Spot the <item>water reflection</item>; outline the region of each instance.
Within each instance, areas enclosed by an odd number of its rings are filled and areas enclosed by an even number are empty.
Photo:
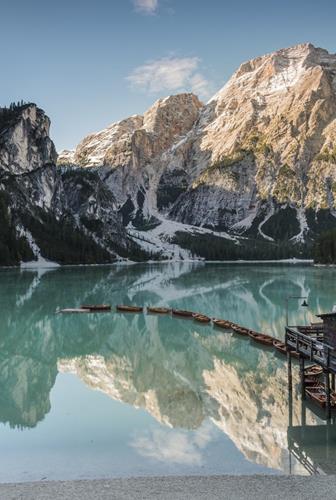
[[[135,437],[131,444],[141,456],[154,458],[154,459],[165,463],[168,461],[172,463],[180,464],[195,465],[200,466],[203,462],[202,452],[209,442],[215,439],[217,434],[208,421],[204,421],[196,431],[192,433],[188,433],[183,430],[178,430],[172,433],[170,429],[157,429],[143,432]]]
[[[229,436],[241,452],[252,462],[287,472],[289,468],[287,435],[288,429],[287,373],[285,360],[267,349],[259,348],[246,339],[186,320],[145,315],[100,314],[94,315],[55,315],[55,309],[88,302],[129,303],[176,306],[226,318],[279,337],[284,335],[284,296],[289,295],[309,295],[310,316],[330,309],[336,288],[335,272],[307,267],[232,266],[180,263],[148,266],[59,269],[46,273],[1,271],[0,302],[3,319],[0,328],[0,420],[14,427],[35,427],[50,410],[49,396],[58,372],[74,373],[89,387],[101,391],[112,398],[145,410],[167,427],[134,435],[130,445],[140,456],[149,457],[157,461],[201,465],[204,448],[217,437],[214,427]],[[301,422],[301,406],[297,391],[294,395],[292,422],[294,427]],[[302,322],[304,318],[295,304],[290,304],[290,317]],[[305,424],[317,426],[319,419],[308,411]],[[292,470],[302,472],[304,468],[296,457]]]
[[[288,427],[288,446],[291,456],[299,463],[300,463],[309,474],[335,474],[336,468],[336,455],[335,451],[336,441],[336,428],[335,421],[323,424],[315,425],[300,425]]]

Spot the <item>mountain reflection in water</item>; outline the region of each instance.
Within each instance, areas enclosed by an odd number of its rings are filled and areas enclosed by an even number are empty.
[[[336,289],[335,271],[303,266],[270,266],[176,263],[170,264],[58,269],[47,272],[1,270],[0,299],[2,319],[0,327],[0,420],[14,428],[34,428],[50,411],[50,392],[54,385],[58,372],[73,373],[89,387],[100,391],[113,399],[145,410],[164,426],[156,430],[146,429],[132,438],[129,446],[141,456],[160,461],[175,461],[193,466],[202,464],[202,452],[210,441],[218,439],[218,432],[226,434],[249,461],[270,468],[288,472],[288,403],[286,359],[254,344],[250,340],[210,326],[168,316],[113,314],[55,315],[56,308],[77,307],[84,303],[132,303],[142,305],[165,305],[202,312],[211,316],[221,317],[280,338],[284,335],[284,298],[288,295],[309,296],[310,311],[299,310],[298,303],[290,303],[291,322],[305,322],[314,319],[314,314],[331,310]],[[296,386],[293,404],[293,423],[300,426],[301,404]],[[315,425],[322,422],[308,410],[305,425]],[[304,473],[305,469],[295,460],[292,471]],[[327,445],[335,451],[334,438]]]

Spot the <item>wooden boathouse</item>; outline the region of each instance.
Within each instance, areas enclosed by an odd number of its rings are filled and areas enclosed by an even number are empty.
[[[285,342],[287,351],[288,369],[288,379],[289,391],[292,392],[292,359],[293,355],[299,358],[301,391],[303,401],[308,394],[310,396],[316,394],[316,401],[326,409],[327,418],[331,418],[331,411],[336,408],[335,382],[336,368],[336,312],[318,315],[322,322],[308,326],[286,327],[286,331]],[[317,365],[323,374],[324,384],[319,383],[314,386],[308,387],[305,372],[305,367],[306,363]]]

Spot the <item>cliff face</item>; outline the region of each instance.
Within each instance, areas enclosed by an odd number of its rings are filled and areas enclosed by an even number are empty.
[[[113,262],[119,254],[124,255],[136,253],[137,247],[132,241],[128,240],[122,225],[121,216],[117,213],[115,199],[112,193],[101,180],[99,174],[92,170],[84,172],[75,168],[56,168],[57,157],[54,146],[49,136],[49,119],[34,103],[9,109],[0,109],[0,218],[1,222],[0,247],[0,264],[16,264],[21,261],[34,260],[41,261],[50,260],[62,263]]]
[[[112,125],[102,131],[84,138],[73,152],[66,151],[60,153],[58,164],[77,165],[84,167],[104,167],[104,181],[116,197],[122,213],[125,225],[135,219],[135,226],[142,226],[146,220],[150,220],[155,214],[160,180],[166,169],[167,163],[166,157],[173,145],[188,133],[198,118],[202,105],[196,96],[189,94],[180,94],[159,100],[142,116],[134,116]],[[166,187],[164,182],[162,191],[166,192]],[[170,188],[170,180],[168,180],[168,191]]]
[[[0,109],[0,166],[2,170],[14,175],[30,172],[47,165],[55,165],[57,158],[55,147],[49,136],[50,120],[42,110],[33,105],[24,105],[12,110]]]
[[[335,160],[334,156],[336,125],[336,56],[307,44],[279,51],[243,64],[224,87],[217,93],[204,110],[205,124],[198,132],[199,153],[195,160],[200,166],[194,174],[191,188],[172,211],[179,220],[191,220],[194,211],[199,219],[208,218],[209,209],[214,206],[225,211],[234,210],[234,214],[219,215],[217,222],[227,228],[239,229],[251,227],[251,222],[260,212],[254,208],[267,204],[267,214],[274,217],[272,210],[288,203],[296,209],[324,209],[335,211]],[[206,168],[202,166],[201,161],[205,154],[208,158]],[[302,230],[302,213],[298,220]]]
[[[322,228],[335,226],[336,162],[336,56],[307,43],[267,55],[242,64],[225,86],[204,106],[193,95],[185,94],[160,100],[142,117],[131,117],[83,140],[72,155],[60,154],[59,163],[72,163],[86,167],[103,165],[108,169],[105,181],[123,207],[124,223],[139,227],[152,218],[174,220],[181,223],[223,232],[256,238],[265,242],[278,241],[294,244],[310,241]]]

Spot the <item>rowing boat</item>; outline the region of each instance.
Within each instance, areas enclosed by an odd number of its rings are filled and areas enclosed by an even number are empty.
[[[322,407],[325,407],[326,403],[326,396],[325,392],[322,387],[323,386],[319,387],[314,386],[310,387],[306,387],[305,390],[307,396],[311,398],[311,399]]]
[[[110,305],[102,304],[98,304],[96,305],[81,305],[80,308],[83,309],[93,311],[101,311],[99,312],[105,311],[109,311],[111,310],[111,306]]]
[[[317,381],[318,379],[314,376],[308,376],[304,375],[304,382],[305,386],[316,386]]]
[[[243,335],[249,335],[249,330],[246,328],[236,324],[232,324],[231,327],[232,330],[236,333]]]
[[[327,403],[327,396],[326,391],[323,385],[321,384],[317,384],[314,386],[310,386],[306,387],[305,391],[306,393],[311,399],[322,407],[325,407]],[[330,402],[331,406],[335,407],[336,405],[336,394],[333,390],[330,393]]]
[[[248,335],[254,340],[257,342],[261,343],[268,346],[273,346],[273,337],[267,335],[252,331],[249,331]]]
[[[300,357],[300,354],[297,352],[293,350],[291,350],[290,353],[291,353],[291,357],[293,357],[297,359],[301,358]]]
[[[194,313],[192,311],[184,310],[173,309],[172,312],[173,315],[178,316],[192,318]]]
[[[143,311],[143,307],[137,306],[119,305],[116,306],[117,311],[124,312],[141,312]]]
[[[194,313],[192,317],[193,317],[194,320],[203,323],[208,323],[212,320],[207,316],[199,313]]]
[[[286,344],[276,339],[274,340],[273,341],[273,345],[277,351],[285,355],[287,354]]]
[[[317,365],[313,365],[306,368],[305,368],[304,372],[305,376],[310,377],[315,377],[323,373],[323,368]]]
[[[169,314],[171,311],[171,309],[162,307],[147,307],[147,311],[148,313],[163,314]]]
[[[62,314],[79,313],[89,313],[94,312],[88,309],[78,308],[63,308],[65,309],[57,310],[56,313],[58,314]]]
[[[299,358],[299,354],[295,351],[288,351],[287,350],[285,343],[282,342],[276,339],[273,340],[273,345],[276,350],[282,354],[286,355],[289,352],[290,352],[291,356],[291,357],[298,358]]]
[[[219,319],[214,318],[213,320],[213,324],[218,327],[225,329],[231,329],[231,327],[232,323],[230,321]]]

